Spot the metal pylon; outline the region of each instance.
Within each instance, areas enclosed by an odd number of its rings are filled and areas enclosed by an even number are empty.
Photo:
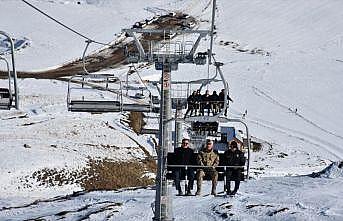
[[[171,118],[171,96],[170,91],[171,85],[171,67],[170,63],[164,63],[162,73],[162,83],[160,113],[160,131],[159,140],[158,163],[158,169],[156,181],[155,211],[153,221],[170,221],[174,220],[172,210],[172,199],[169,193],[168,189],[168,185],[166,177],[167,169],[167,157],[168,151],[171,147],[171,127],[169,119]]]

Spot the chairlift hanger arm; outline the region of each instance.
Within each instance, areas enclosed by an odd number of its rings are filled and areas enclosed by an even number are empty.
[[[86,41],[86,46],[83,52],[82,59],[83,65],[83,69],[87,75],[88,74],[89,74],[88,70],[86,69],[85,58],[86,53],[89,46],[92,42],[91,40],[86,40],[85,43]]]
[[[145,51],[142,45],[137,38],[134,32],[133,31],[129,32],[127,30],[127,32],[130,36],[134,38],[134,40],[135,44],[138,49],[140,56],[140,58],[144,58],[146,53],[145,52]],[[129,28],[128,30],[130,30]]]
[[[200,43],[201,38],[205,36],[199,35],[190,52],[189,53],[190,55],[194,55],[196,51],[196,50],[198,47]]]

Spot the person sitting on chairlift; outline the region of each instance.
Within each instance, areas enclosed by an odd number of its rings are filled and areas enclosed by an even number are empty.
[[[201,113],[201,107],[202,95],[200,94],[200,90],[197,90],[196,93],[194,100],[195,102],[194,106],[196,107],[194,107],[195,111],[195,116],[200,115]]]
[[[240,181],[244,179],[243,168],[238,167],[240,166],[244,166],[245,164],[246,158],[244,157],[244,153],[240,150],[238,148],[237,142],[235,141],[231,141],[231,142],[224,154],[226,164],[229,166],[236,166],[239,168],[227,168],[226,171],[226,187],[227,195],[234,195],[236,194],[238,190],[240,185]],[[235,181],[235,185],[233,191],[231,191],[231,181]]]
[[[194,150],[190,148],[189,147],[189,139],[184,138],[182,141],[181,147],[175,149],[174,154],[175,152],[175,161],[176,165],[194,165],[195,158],[194,155]],[[187,170],[183,167],[179,167],[181,168],[175,168],[174,172],[175,186],[178,191],[178,195],[183,195],[183,192],[180,184],[180,180],[182,175],[187,175],[188,183],[187,189],[185,191],[187,196],[188,195],[192,195],[191,191],[193,188],[194,180],[195,176],[193,167],[188,167]]]
[[[189,116],[192,116],[193,114],[194,109],[195,111],[195,101],[196,91],[192,91],[194,92],[187,98],[187,103],[188,107],[186,112],[185,115],[186,117],[188,114],[189,112]]]
[[[222,89],[220,93],[219,92],[219,97],[220,105],[219,103],[220,109],[221,111],[224,107],[224,100],[225,96],[224,98],[225,94],[224,96],[225,89]],[[228,93],[227,95],[227,107],[226,107],[224,115],[227,116],[227,110],[229,106],[229,101],[233,102],[233,101],[230,97]]]
[[[197,177],[197,188],[196,195],[200,195],[201,194],[201,190],[203,178],[206,174],[209,175],[212,181],[212,188],[211,195],[216,195],[216,189],[218,178],[218,173],[216,169],[216,168],[219,164],[219,155],[214,152],[213,147],[213,141],[211,140],[207,140],[206,142],[206,146],[198,153],[197,157],[197,161],[198,165],[202,166],[206,166],[205,167],[197,170],[196,179]]]
[[[210,105],[211,111],[213,115],[213,116],[219,113],[219,96],[216,91],[213,91],[212,95],[210,95]]]
[[[204,116],[205,109],[207,110],[207,114],[208,116],[210,115],[210,111],[211,107],[210,102],[211,102],[210,97],[209,90],[206,90],[205,95],[204,93],[201,97],[201,115]]]

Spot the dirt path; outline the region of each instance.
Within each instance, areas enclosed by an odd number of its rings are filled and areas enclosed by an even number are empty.
[[[111,68],[115,68],[127,63],[125,54],[124,52],[126,47],[130,51],[135,49],[134,41],[127,41],[127,37],[125,35],[123,38],[112,41],[111,46],[107,46],[97,51],[92,53],[86,57],[86,67],[89,72],[95,72],[104,69]],[[144,29],[186,29],[193,28],[197,21],[192,17],[185,14],[177,13],[155,17],[150,20],[139,22]],[[77,59],[77,60],[64,64],[60,67],[48,70],[36,72],[17,71],[18,78],[54,79],[62,77],[71,76],[77,74],[83,73],[83,68],[82,59]],[[8,73],[4,71],[0,71],[0,78],[6,78]],[[154,40],[162,40],[162,36],[149,36],[149,38],[154,38]],[[143,36],[143,40],[148,38]]]

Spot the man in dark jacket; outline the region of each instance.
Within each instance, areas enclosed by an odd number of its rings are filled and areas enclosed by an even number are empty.
[[[230,195],[235,195],[238,190],[240,185],[240,181],[244,179],[243,168],[239,167],[245,165],[246,158],[244,157],[244,153],[238,149],[236,140],[230,143],[230,147],[226,150],[224,154],[226,163],[225,164],[229,166],[236,166],[239,168],[227,168],[226,173],[226,186],[227,194]],[[231,181],[235,181],[235,186],[233,191],[232,192],[230,186],[231,182]]]
[[[195,101],[196,91],[193,91],[193,92],[187,99],[188,108],[185,114],[185,118],[188,114],[189,112],[191,117],[193,114],[193,112],[195,108]]]
[[[206,93],[201,96],[201,100],[200,104],[201,114],[204,116],[205,109],[207,109],[207,115],[210,115],[210,111],[211,107],[210,102],[211,101],[210,98],[209,90],[207,90],[204,92]]]
[[[189,140],[187,139],[183,139],[182,142],[181,147],[175,149],[174,154],[175,152],[175,163],[178,165],[194,165],[194,150],[190,148],[189,147]],[[187,175],[188,182],[188,186],[186,190],[186,195],[192,195],[191,190],[193,189],[194,179],[194,169],[190,167],[187,168],[187,170],[183,167],[181,168],[175,168],[174,172],[175,184],[179,195],[183,195],[182,189],[180,183],[180,179],[182,174]]]
[[[210,95],[210,103],[211,109],[213,116],[219,113],[219,105],[220,99],[219,101],[219,96],[216,91],[213,91],[212,95]]]
[[[219,100],[220,104],[218,105],[220,105],[220,109],[223,109],[224,105],[224,101],[225,95],[224,93],[225,91],[226,90],[222,89],[218,96],[219,96]],[[227,110],[229,106],[229,101],[233,102],[233,101],[230,97],[228,93],[227,95],[227,107],[226,107],[224,115],[227,116]]]
[[[197,90],[195,95],[194,98],[194,103],[195,115],[200,115],[201,113],[201,109],[202,95],[200,94],[200,90]]]

